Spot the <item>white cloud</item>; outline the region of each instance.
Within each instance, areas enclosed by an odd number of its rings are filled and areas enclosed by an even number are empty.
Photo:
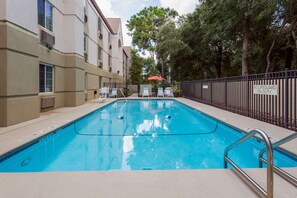
[[[198,0],[165,0],[160,0],[162,7],[167,7],[175,9],[179,14],[180,15],[187,14],[193,12],[195,9],[197,4],[199,3]]]
[[[97,3],[100,9],[103,13],[106,18],[115,17],[119,17],[112,9],[112,2],[116,0],[96,0]]]

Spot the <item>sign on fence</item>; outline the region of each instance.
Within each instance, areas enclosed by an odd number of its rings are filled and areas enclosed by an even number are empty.
[[[208,85],[203,85],[203,89],[208,89]]]
[[[253,94],[268,95],[273,95],[277,96],[278,94],[278,85],[253,85]]]

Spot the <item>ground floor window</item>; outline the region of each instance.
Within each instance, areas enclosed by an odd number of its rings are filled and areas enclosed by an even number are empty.
[[[39,67],[39,90],[41,93],[48,92],[53,92],[53,66],[51,65],[44,64],[40,64]]]

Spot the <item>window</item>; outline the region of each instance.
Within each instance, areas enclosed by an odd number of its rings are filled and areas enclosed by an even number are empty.
[[[53,67],[52,65],[40,64],[39,67],[39,90],[41,93],[48,92],[53,92]]]
[[[87,43],[87,39],[88,39],[86,34],[84,34],[84,54],[85,62],[88,62],[88,54]]]
[[[98,29],[101,33],[102,29],[102,22],[100,18],[98,18]]]
[[[84,52],[87,52],[87,36],[88,35],[84,34]]]
[[[109,54],[108,59],[108,64],[111,68],[111,56]]]
[[[108,43],[111,43],[111,35],[112,34],[108,33]]]
[[[103,88],[102,87],[102,77],[100,75],[99,80],[99,89]]]
[[[46,0],[38,0],[38,24],[50,31],[52,32],[53,30],[53,5]]]
[[[102,49],[99,45],[98,50],[98,59],[101,60],[102,60]]]

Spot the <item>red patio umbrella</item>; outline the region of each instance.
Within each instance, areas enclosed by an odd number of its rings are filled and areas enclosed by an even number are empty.
[[[152,77],[148,77],[148,81],[159,81],[166,80],[160,76],[150,76]]]

